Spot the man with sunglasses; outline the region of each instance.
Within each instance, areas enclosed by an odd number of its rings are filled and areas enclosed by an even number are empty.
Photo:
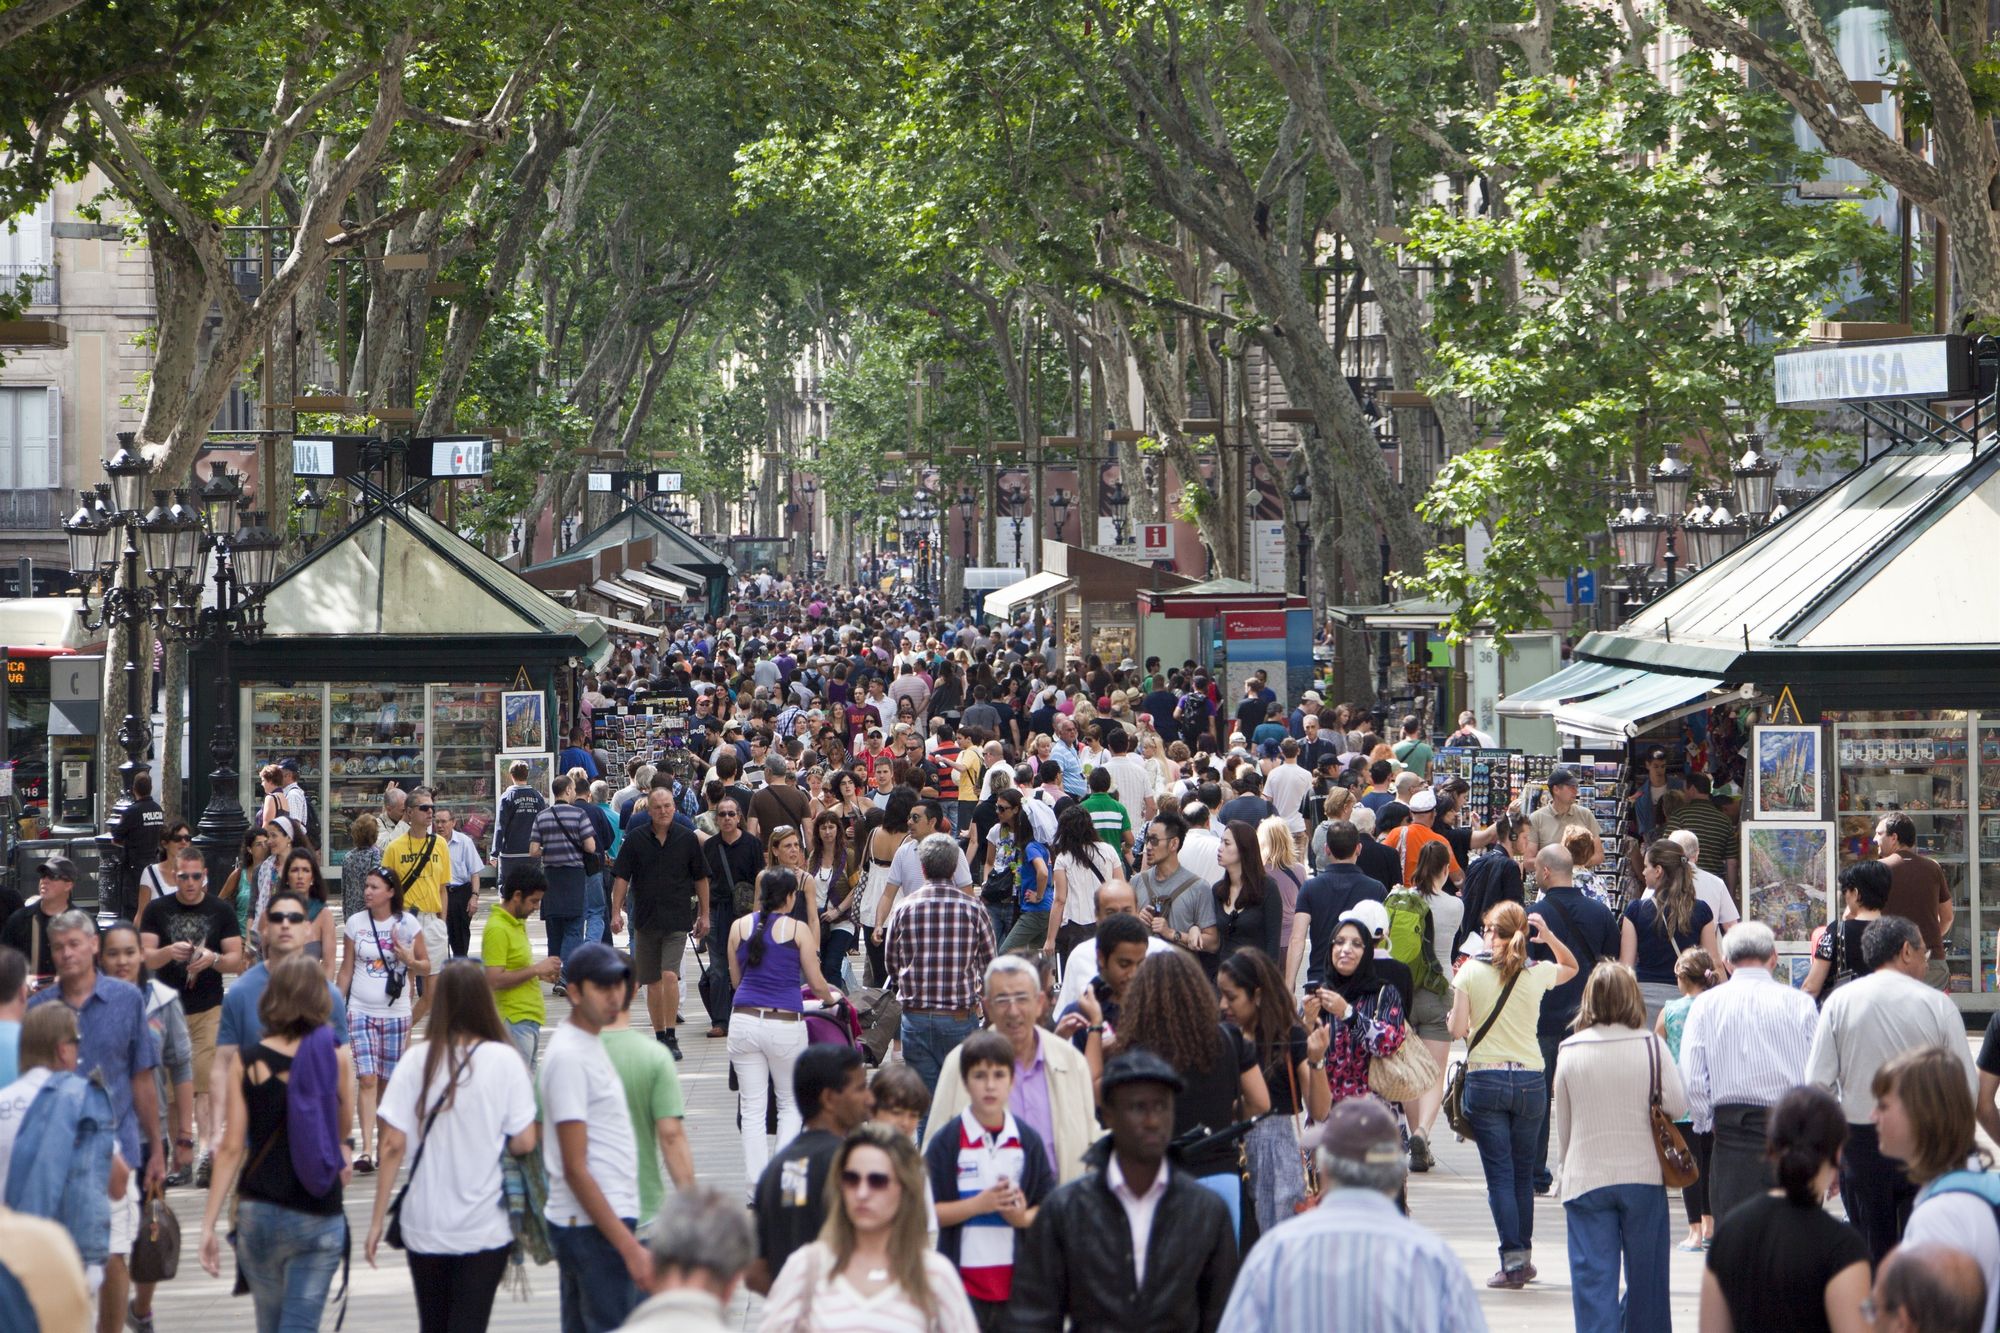
[[[149,903],[139,923],[144,960],[158,982],[179,992],[191,1043],[197,1138],[205,1158],[217,1124],[211,1092],[211,1068],[216,1053],[224,994],[223,976],[241,973],[245,965],[240,927],[234,910],[210,892],[204,855],[183,840],[173,857],[174,893]]]
[[[434,826],[436,799],[431,789],[420,785],[410,790],[404,808],[408,830],[389,844],[382,853],[383,864],[396,873],[404,887],[405,905],[419,917],[428,954],[428,971],[414,977],[416,992],[412,1017],[413,1027],[424,1020],[430,1005],[428,977],[437,973],[451,956],[449,931],[444,916],[447,887],[451,880],[452,863],[448,840]]]

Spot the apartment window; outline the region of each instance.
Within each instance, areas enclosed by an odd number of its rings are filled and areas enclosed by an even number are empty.
[[[16,216],[0,229],[0,280],[10,291],[17,280],[24,277],[35,278],[28,301],[35,305],[55,304],[58,299],[53,253],[52,230],[53,210],[49,200],[44,200],[29,211]]]
[[[60,391],[53,386],[0,387],[0,527],[45,529],[57,526],[56,499],[61,478],[60,441]]]

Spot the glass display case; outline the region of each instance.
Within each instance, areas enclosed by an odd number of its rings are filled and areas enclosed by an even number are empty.
[[[380,809],[382,793],[391,779],[406,789],[424,782],[425,687],[421,685],[362,685],[334,683],[328,686],[327,790],[323,825],[328,831],[334,864],[343,859],[347,828],[356,815]]]
[[[434,685],[430,687],[428,781],[440,803],[450,807],[459,827],[481,845],[495,810],[495,757],[500,747],[500,684],[488,685]]]
[[[251,743],[246,771],[253,795],[262,791],[255,777],[262,766],[289,758],[298,760],[300,783],[310,792],[317,789],[322,772],[322,750],[324,691],[316,685],[299,688],[255,688],[248,691],[248,712]]]
[[[1975,767],[1964,715],[1938,714],[1928,719],[1840,720],[1833,724],[1839,863],[1843,866],[1876,856],[1872,833],[1884,813],[1906,814],[1914,824],[1918,850],[1938,863],[1951,889],[1955,918],[1945,942],[1952,991],[1993,990],[1993,929],[2000,924],[2000,901],[1992,906],[1975,934],[1973,900],[1977,877],[1969,852],[1970,802],[1976,780],[1982,791],[1981,806],[1989,800],[2000,809],[2000,767]],[[1980,726],[1983,748],[1990,735],[1994,760],[2000,760],[2000,727]],[[1995,859],[2000,861],[2000,824],[1995,824]]]

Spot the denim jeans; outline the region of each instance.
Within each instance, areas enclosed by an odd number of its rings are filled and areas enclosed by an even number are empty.
[[[1017,914],[1016,904],[1011,897],[1001,903],[986,903],[996,942],[1005,940],[1015,921]]]
[[[566,961],[569,953],[584,942],[585,917],[580,915],[572,917],[543,917],[550,953]]]
[[[527,1063],[532,1075],[537,1063],[538,1044],[541,1024],[533,1020],[507,1020],[511,1040]]]
[[[1464,1107],[1474,1133],[1486,1182],[1489,1206],[1498,1234],[1502,1266],[1509,1271],[1527,1266],[1532,1245],[1534,1197],[1531,1178],[1535,1146],[1549,1107],[1542,1072],[1516,1069],[1469,1070],[1465,1082]]]
[[[1545,1115],[1539,1129],[1533,1163],[1533,1187],[1538,1192],[1547,1192],[1553,1188],[1554,1178],[1548,1162],[1551,1119]],[[1567,1034],[1566,1029],[1553,1035],[1539,1035],[1538,1040],[1544,1065],[1542,1075],[1549,1102],[1552,1106],[1559,1044]]]
[[[607,941],[608,903],[604,885],[604,876],[601,872],[596,875],[587,876],[585,883],[585,899],[586,907],[583,939],[587,942],[609,942],[615,945],[615,940]]]
[[[921,1078],[927,1090],[935,1094],[942,1064],[947,1055],[979,1028],[976,1015],[961,1019],[938,1013],[917,1013],[906,1010],[902,1014],[900,1032],[905,1063]],[[928,1117],[918,1136],[921,1142]]]
[[[1565,1202],[1574,1323],[1577,1333],[1671,1333],[1669,1281],[1670,1222],[1666,1189],[1660,1185],[1625,1184],[1599,1187]],[[1619,1288],[1622,1259],[1626,1293],[1621,1300]]]
[[[823,932],[820,950],[820,961],[822,973],[828,984],[839,987],[845,991],[853,989],[847,974],[847,961],[856,939],[854,930],[844,924],[826,928]]]
[[[640,1302],[640,1295],[619,1252],[594,1225],[572,1227],[549,1224],[550,1247],[559,1267],[560,1333],[607,1333],[620,1327]],[[634,1219],[622,1219],[628,1229],[636,1227]]]
[[[258,1333],[319,1333],[332,1281],[341,1264],[346,1238],[346,1216],[310,1214],[260,1200],[241,1199],[237,1215],[237,1262],[252,1295]]]

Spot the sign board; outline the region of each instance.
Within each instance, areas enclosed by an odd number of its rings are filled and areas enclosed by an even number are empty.
[[[590,492],[599,493],[611,493],[614,489],[614,477],[612,473],[603,471],[593,471],[587,474],[587,488]]]
[[[374,442],[374,437],[363,435],[322,435],[318,436],[296,436],[293,440],[293,472],[295,476],[332,478],[351,475],[361,470],[361,454],[364,446]]]
[[[1966,338],[1956,335],[1819,346],[1777,353],[1774,359],[1775,401],[1781,407],[1814,408],[1836,403],[1893,399],[1935,399],[1971,393],[1972,367]]]
[[[683,489],[683,474],[678,472],[657,472],[653,478],[653,489],[656,493],[669,494],[681,493]]]
[[[1566,581],[1566,603],[1573,606],[1587,606],[1595,604],[1595,571],[1578,568]]]
[[[1125,542],[1117,541],[1116,520],[1106,517],[1099,517],[1096,548],[1101,553],[1136,562],[1149,562],[1174,559],[1175,547],[1173,524],[1128,524]]]
[[[1284,591],[1286,585],[1287,523],[1283,520],[1253,520],[1249,524],[1255,587],[1259,590]]]
[[[484,476],[491,465],[491,440],[482,436],[449,436],[414,439],[408,457],[410,474],[435,478],[470,478]]]
[[[1249,640],[1283,640],[1286,636],[1286,614],[1283,610],[1230,611],[1223,614],[1223,630],[1225,643]]]
[[[1791,691],[1790,685],[1786,685],[1782,689],[1778,699],[1771,711],[1769,721],[1773,724],[1795,726],[1802,725],[1802,716]]]
[[[52,702],[71,701],[100,702],[104,660],[101,655],[66,655],[50,658],[50,697]]]

